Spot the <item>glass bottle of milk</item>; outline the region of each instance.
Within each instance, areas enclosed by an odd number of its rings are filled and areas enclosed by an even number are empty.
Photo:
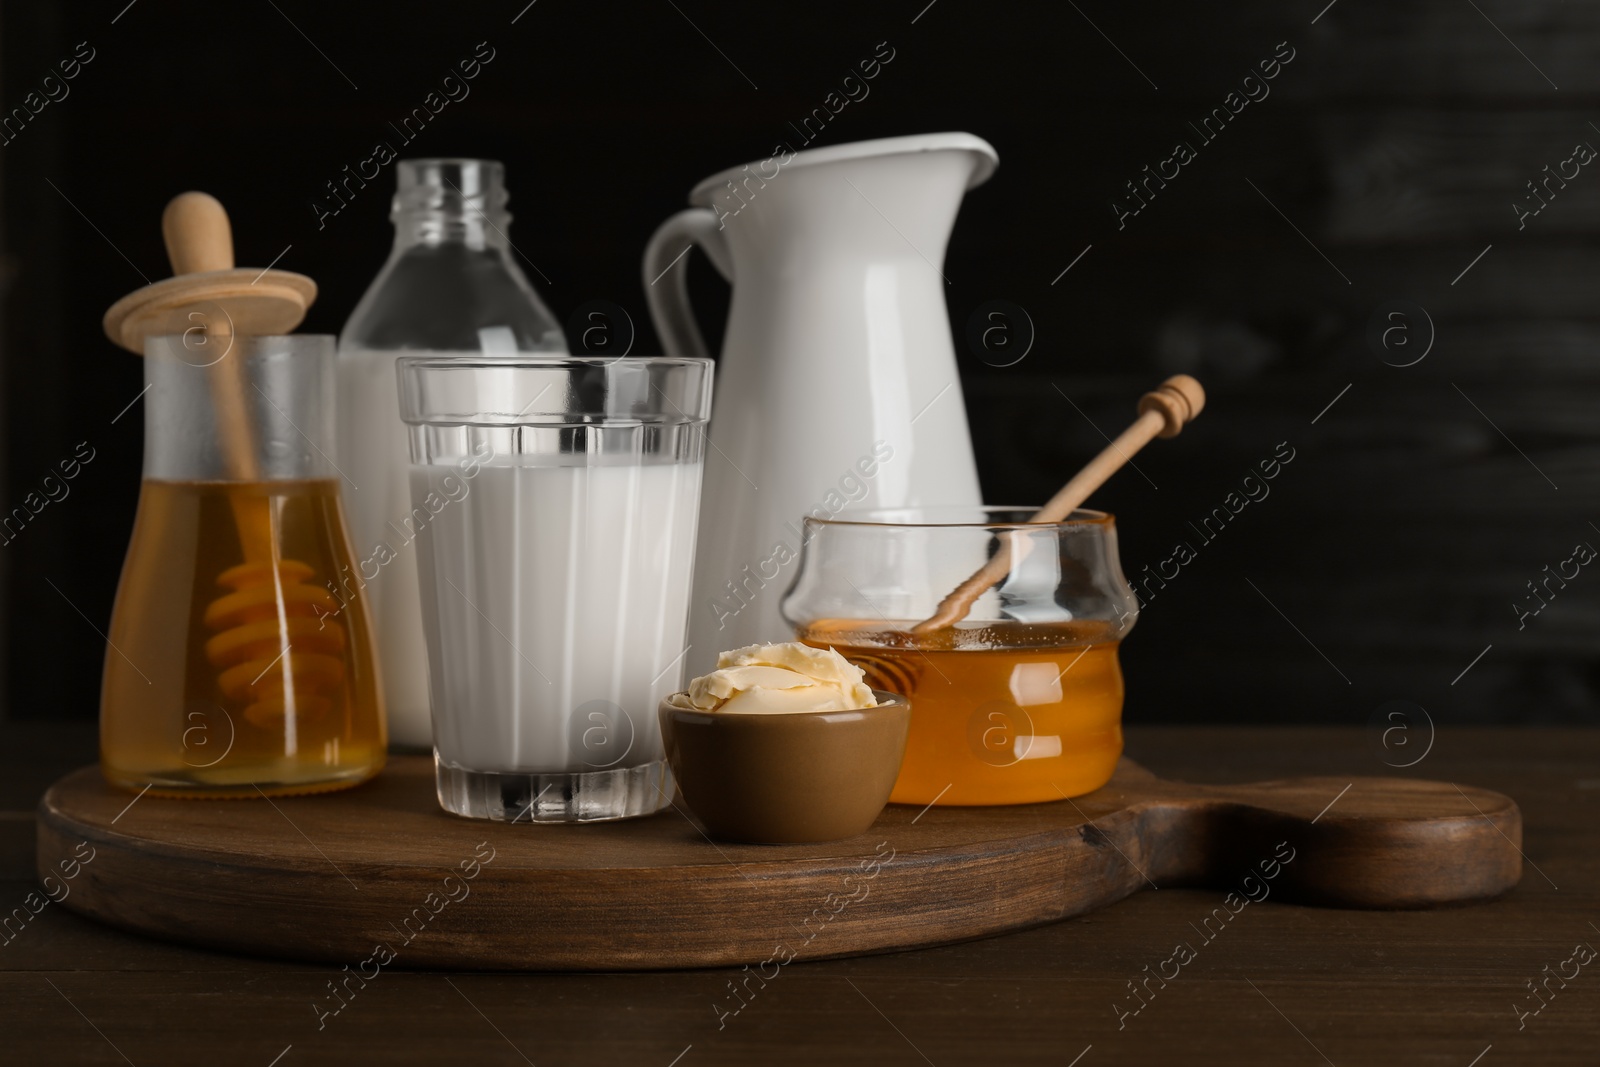
[[[486,356],[568,352],[561,329],[512,256],[502,163],[470,159],[415,159],[396,162],[397,188],[391,212],[397,235],[392,253],[344,326],[339,342],[338,455],[355,554],[376,635],[391,740],[399,749],[432,747],[427,648],[423,634],[409,478],[410,458],[406,427],[400,419],[395,361],[400,355],[467,354]]]

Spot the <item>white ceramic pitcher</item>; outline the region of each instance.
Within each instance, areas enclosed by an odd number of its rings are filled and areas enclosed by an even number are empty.
[[[793,638],[777,607],[795,572],[805,515],[826,517],[850,506],[978,505],[980,496],[944,296],[943,258],[963,192],[989,178],[998,163],[993,147],[970,133],[943,133],[883,139],[781,154],[706,178],[689,193],[690,208],[666,219],[645,248],[643,276],[650,312],[668,355],[707,355],[687,298],[685,252],[697,244],[733,288],[709,432],[689,633],[688,678],[709,671],[719,650]],[[875,618],[868,589],[856,617]]]

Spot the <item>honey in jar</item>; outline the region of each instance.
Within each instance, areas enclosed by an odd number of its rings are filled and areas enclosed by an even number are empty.
[[[289,794],[339,788],[370,777],[383,763],[384,734],[365,608],[340,515],[337,481],[324,479],[252,483],[145,481],[109,636],[103,688],[101,763],[108,780],[127,786],[180,795]]]
[[[1121,715],[1123,687],[1114,626],[1104,622],[1029,624],[1011,621],[968,623],[926,634],[910,633],[914,620],[893,624],[877,620],[820,620],[800,630],[800,639],[813,646],[834,648],[866,672],[866,684],[910,697],[912,713],[905,757],[890,802],[921,805],[993,805],[1058,800],[1092,791],[1107,782],[1122,751]]]

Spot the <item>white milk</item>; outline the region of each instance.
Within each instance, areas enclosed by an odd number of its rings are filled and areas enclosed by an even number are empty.
[[[453,467],[414,466],[411,485],[417,507],[452,474],[457,499],[439,505],[417,541],[422,598],[428,613],[435,742],[440,762],[477,771],[537,773],[586,772],[631,767],[663,758],[657,715],[659,701],[680,688],[702,464],[659,462],[640,465],[566,466],[484,466],[468,481]]]
[[[402,353],[343,348],[337,360],[340,415],[337,462],[342,476],[342,495],[377,648],[390,740],[403,745],[426,747],[432,744],[427,646],[423,631],[411,502],[407,428],[400,418],[395,360]],[[387,545],[391,553],[379,553],[379,545]]]

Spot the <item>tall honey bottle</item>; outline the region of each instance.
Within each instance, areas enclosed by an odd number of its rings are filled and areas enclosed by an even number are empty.
[[[110,625],[101,703],[101,766],[108,781],[169,796],[255,796],[320,792],[355,785],[380,771],[387,751],[381,691],[367,608],[342,509],[340,472],[333,466],[334,338],[314,335],[243,337],[201,331],[179,336],[150,336],[145,340],[146,430],[141,498]]]

